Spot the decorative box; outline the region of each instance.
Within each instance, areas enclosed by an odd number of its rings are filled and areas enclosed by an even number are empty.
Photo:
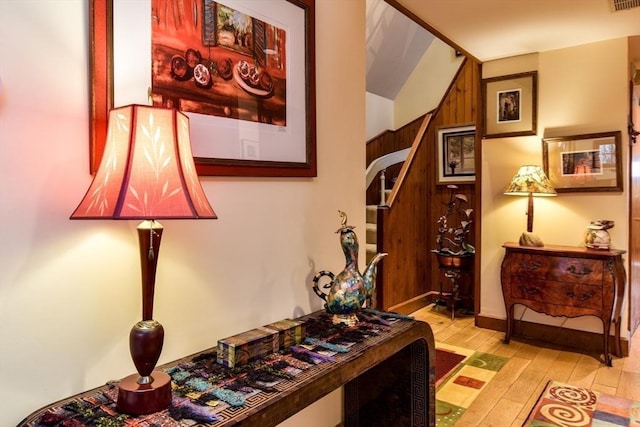
[[[264,326],[259,329],[264,329],[277,332],[279,337],[279,346],[280,350],[284,350],[290,347],[301,343],[305,336],[305,327],[304,322],[290,319],[285,319]]]
[[[279,347],[279,337],[278,332],[270,329],[262,329],[258,328],[243,333],[219,340],[217,351],[217,362],[228,367],[235,367],[244,365],[257,359],[273,353],[277,352]]]

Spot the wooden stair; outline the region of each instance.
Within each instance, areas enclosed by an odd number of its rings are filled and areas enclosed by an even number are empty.
[[[377,252],[377,229],[376,225],[377,215],[377,205],[366,205],[366,237],[365,241],[366,243],[366,264],[368,264],[373,257]]]
[[[365,237],[366,251],[366,264],[369,264],[370,260],[378,253],[377,246],[377,213],[378,205],[366,205],[366,233]],[[386,192],[386,197],[388,197],[392,190],[388,189],[384,191]]]

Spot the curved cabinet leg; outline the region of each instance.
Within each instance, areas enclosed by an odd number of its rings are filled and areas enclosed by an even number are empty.
[[[612,360],[611,355],[609,349],[609,340],[611,321],[603,321],[603,355],[605,364],[610,367],[612,366]]]
[[[615,352],[614,354],[618,357],[623,357],[622,352],[621,340],[620,335],[620,330],[621,317],[619,316],[614,320],[615,326],[615,337],[614,348]]]
[[[506,330],[505,337],[503,341],[504,344],[509,344],[511,335],[513,331],[513,314],[514,306],[513,304],[507,307]]]

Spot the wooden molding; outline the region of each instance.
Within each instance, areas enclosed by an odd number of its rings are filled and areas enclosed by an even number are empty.
[[[438,297],[438,293],[433,291],[418,296],[409,300],[394,306],[390,307],[387,311],[408,315],[433,303]]]
[[[602,353],[602,335],[598,333],[583,331],[536,323],[519,320],[514,321],[514,334],[511,340],[517,340],[521,338],[525,338],[531,340],[540,341],[535,343],[540,345],[551,344],[563,347],[567,347],[581,351],[597,354]],[[475,325],[481,328],[505,332],[506,330],[506,320],[482,315],[477,315],[475,319]],[[627,357],[629,354],[629,341],[623,337],[621,340],[621,348],[623,356]],[[613,338],[609,344],[611,352],[613,350]]]
[[[520,339],[535,340],[534,344],[541,346],[552,345],[571,348],[580,351],[600,354],[602,350],[602,335],[598,333],[577,330],[519,320],[515,322],[514,334],[511,339],[516,341]],[[438,292],[429,292],[390,308],[387,310],[408,315],[433,303],[438,297]],[[504,332],[506,331],[506,321],[507,320],[480,314],[475,316],[475,327]],[[629,341],[622,336],[621,343],[622,356],[629,357]],[[609,342],[611,348],[614,342]]]

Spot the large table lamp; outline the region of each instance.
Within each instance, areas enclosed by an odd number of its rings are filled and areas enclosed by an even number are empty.
[[[542,240],[533,233],[533,196],[557,196],[556,192],[541,166],[533,165],[525,165],[520,167],[516,174],[512,179],[504,193],[505,195],[528,196],[527,223],[527,231],[522,234],[519,243],[523,246],[543,246]]]
[[[137,415],[153,413],[168,407],[171,401],[171,379],[166,373],[154,370],[162,350],[164,331],[162,325],[153,318],[153,305],[157,262],[163,229],[157,219],[213,219],[217,218],[205,195],[197,175],[191,149],[188,116],[174,109],[137,105],[131,105],[110,110],[106,142],[101,163],[86,194],[72,215],[70,219],[106,219],[143,220],[137,228],[140,255],[142,287],[142,319],[132,327],[129,340],[131,355],[138,373],[120,380],[116,407],[122,412]]]

